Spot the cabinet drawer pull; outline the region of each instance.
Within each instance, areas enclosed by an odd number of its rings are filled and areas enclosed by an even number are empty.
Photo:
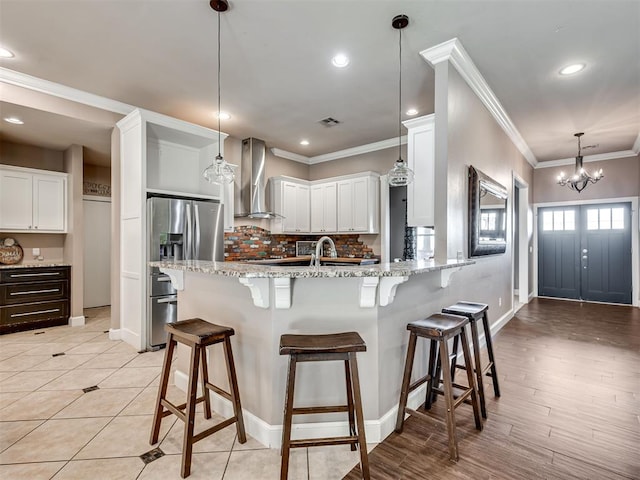
[[[46,293],[59,292],[60,290],[56,288],[57,289],[48,289],[36,290],[28,291],[14,292],[10,293],[11,296],[22,295],[37,294],[42,293]]]
[[[62,273],[60,272],[46,272],[42,273],[37,273],[17,274],[10,274],[10,278],[27,277],[50,276],[58,276]]]
[[[23,313],[11,314],[10,316],[11,318],[18,317],[28,316],[41,314],[57,312],[60,312],[60,309],[49,309],[47,310],[42,310],[33,312]]]

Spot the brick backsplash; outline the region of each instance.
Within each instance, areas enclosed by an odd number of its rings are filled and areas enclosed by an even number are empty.
[[[319,239],[320,235],[299,235],[273,234],[269,231],[255,226],[239,226],[234,228],[234,233],[226,232],[224,241],[225,253],[225,261],[236,261],[292,257],[296,255],[296,241],[314,241]],[[338,256],[343,257],[351,256],[368,258],[374,256],[371,248],[358,239],[358,234],[337,234],[331,236],[335,243]]]

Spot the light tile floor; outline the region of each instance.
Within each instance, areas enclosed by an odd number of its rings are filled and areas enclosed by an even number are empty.
[[[123,342],[109,340],[110,312],[108,308],[86,309],[87,324],[82,327],[55,327],[0,336],[0,479],[44,479],[66,480],[77,479],[123,480],[142,479],[179,479],[183,424],[172,415],[163,421],[159,446],[166,455],[146,465],[138,456],[154,448],[148,442],[164,351],[139,353]],[[250,436],[244,446],[237,442],[235,429],[233,425],[195,444],[190,479],[259,480],[279,479],[280,458],[278,450],[266,448]],[[340,479],[358,463],[358,453],[350,451],[347,445],[292,450],[289,478],[297,480],[321,480]],[[208,422],[201,415],[196,422],[197,432],[221,418],[215,416]],[[170,396],[176,400],[186,395],[171,385]],[[95,385],[100,388],[86,393],[82,389]]]

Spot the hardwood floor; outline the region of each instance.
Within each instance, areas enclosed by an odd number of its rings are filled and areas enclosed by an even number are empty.
[[[489,376],[484,378],[488,415],[483,432],[475,431],[471,406],[464,405],[455,410],[460,458],[458,463],[449,462],[444,417],[444,403],[441,397],[428,414],[438,419],[433,422],[411,417],[407,420],[402,434],[393,433],[372,451],[370,457],[371,479],[640,479],[640,308],[594,304],[545,299],[535,299],[527,305],[493,338],[502,397],[494,398]],[[361,479],[359,467],[355,467],[345,478],[350,480]]]

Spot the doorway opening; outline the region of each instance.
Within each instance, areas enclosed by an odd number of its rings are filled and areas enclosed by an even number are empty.
[[[530,249],[529,245],[532,229],[530,226],[529,203],[529,193],[528,184],[514,173],[513,178],[513,197],[514,201],[513,210],[513,263],[513,276],[512,280],[513,286],[513,309],[515,313],[521,306],[529,302],[529,292],[530,288],[529,275],[529,261]]]

